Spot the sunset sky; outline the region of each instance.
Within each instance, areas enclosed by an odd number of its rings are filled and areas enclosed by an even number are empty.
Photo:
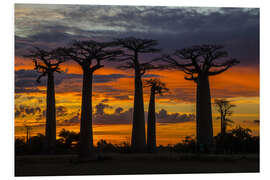
[[[67,46],[74,40],[87,40],[108,41],[118,38],[130,37],[147,38],[158,40],[162,53],[144,56],[141,61],[159,56],[163,53],[171,53],[176,49],[204,44],[216,44],[223,45],[228,52],[230,57],[237,58],[240,64],[219,75],[210,78],[212,101],[216,98],[226,98],[236,105],[232,118],[235,122],[231,128],[239,125],[252,129],[254,135],[259,135],[259,16],[259,9],[231,8],[202,8],[122,6],[51,5],[35,5],[15,4],[15,11],[15,136],[25,136],[24,124],[33,126],[31,134],[44,133],[46,98],[46,78],[42,79],[40,84],[36,83],[37,74],[34,70],[33,61],[21,57],[35,46],[46,49]],[[105,139],[113,143],[130,142],[133,98],[134,90],[133,70],[121,70],[117,67],[120,63],[105,63],[105,67],[95,72],[93,88],[93,107],[94,141]],[[155,77],[160,78],[171,91],[167,94],[157,97],[156,105],[157,119],[157,144],[178,143],[184,136],[195,136],[195,107],[196,87],[194,82],[184,80],[184,73],[176,70],[153,70],[145,74],[145,79]],[[61,65],[62,74],[55,74],[56,103],[58,132],[63,128],[79,132],[81,98],[82,72],[79,66],[71,61]],[[220,131],[220,122],[216,120],[217,112],[213,105],[214,134]],[[149,96],[149,89],[145,88],[144,92],[145,110],[147,115]]]

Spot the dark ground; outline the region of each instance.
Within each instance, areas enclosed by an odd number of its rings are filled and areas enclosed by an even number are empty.
[[[106,153],[102,155],[103,159],[99,160],[84,162],[78,162],[76,155],[38,155],[16,156],[15,159],[15,176],[50,176],[73,175],[96,175],[139,174],[168,174],[191,173],[232,173],[255,172],[259,172],[259,155],[203,155],[199,156],[194,154],[161,153],[153,154],[128,154]]]

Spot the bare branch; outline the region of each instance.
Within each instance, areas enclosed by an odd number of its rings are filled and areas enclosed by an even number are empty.
[[[241,62],[235,59],[231,59],[233,60],[226,61],[223,65],[222,63],[222,66],[215,65],[215,67],[225,67],[215,71],[210,71],[209,70],[208,75],[210,75],[210,76],[219,74],[225,71],[231,67],[235,65],[240,63]]]

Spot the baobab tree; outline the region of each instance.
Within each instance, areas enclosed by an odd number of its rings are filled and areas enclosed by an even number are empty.
[[[221,120],[221,138],[222,140],[225,134],[226,134],[226,127],[232,123],[234,122],[228,118],[233,114],[233,111],[230,109],[237,106],[232,104],[231,105],[230,101],[223,99],[215,99],[215,101],[214,103],[217,109],[217,110],[220,114],[221,115],[216,118]]]
[[[196,121],[197,125],[196,132],[197,136],[196,137],[198,145],[208,147],[212,144],[213,138],[212,116],[209,77],[214,76],[220,74],[224,72],[233,66],[239,63],[239,61],[235,59],[231,58],[227,59],[228,55],[228,52],[223,50],[223,46],[215,45],[201,45],[197,46],[193,46],[189,48],[185,48],[175,51],[173,55],[165,55],[160,59],[167,63],[167,68],[172,68],[177,69],[182,71],[186,74],[185,79],[190,80],[195,82],[197,86],[196,96]]]
[[[45,139],[45,145],[44,147],[46,152],[51,154],[55,152],[56,136],[56,117],[55,96],[54,77],[54,73],[56,72],[61,73],[59,65],[65,61],[63,58],[57,58],[56,54],[56,50],[47,51],[36,47],[34,50],[30,51],[30,53],[24,56],[32,59],[34,63],[35,68],[34,69],[40,74],[37,79],[38,84],[39,83],[41,78],[46,76],[47,78],[47,85],[46,106],[46,118]]]
[[[151,63],[151,61],[145,62],[141,62],[139,55],[147,53],[156,53],[161,51],[155,47],[159,44],[156,40],[146,39],[142,39],[131,37],[126,38],[118,39],[117,38],[116,42],[123,50],[125,53],[123,57],[115,60],[121,62],[126,62],[126,65],[119,66],[123,69],[134,69],[135,81],[134,80],[135,86],[133,112],[132,140],[131,138],[132,151],[137,152],[141,152],[145,151],[146,146],[145,127],[144,107],[143,94],[143,90],[142,77],[146,71],[155,68]]]
[[[156,148],[156,127],[155,100],[155,95],[163,95],[163,93],[167,92],[170,90],[166,87],[165,83],[163,83],[158,79],[151,79],[149,80],[145,80],[144,83],[144,87],[150,87],[150,98],[148,111],[147,130],[147,148],[148,152],[155,152]]]
[[[80,131],[80,143],[79,158],[93,158],[93,142],[92,121],[92,89],[93,75],[95,71],[105,66],[100,63],[105,60],[110,60],[115,59],[117,55],[121,54],[121,51],[110,48],[114,43],[109,43],[99,42],[92,40],[87,41],[75,41],[70,48],[62,48],[59,55],[67,58],[77,63],[81,68],[83,72],[82,98],[81,112]]]

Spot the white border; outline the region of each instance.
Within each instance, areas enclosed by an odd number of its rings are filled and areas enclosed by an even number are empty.
[[[270,59],[269,51],[270,47],[269,43],[270,41],[269,35],[270,31],[269,21],[270,13],[270,8],[267,3],[267,0],[194,0],[119,0],[57,0],[10,0],[6,1],[3,1],[1,5],[1,47],[1,83],[0,87],[1,91],[1,112],[1,130],[0,128],[1,136],[1,160],[0,175],[1,179],[18,179],[13,177],[14,173],[14,160],[13,135],[14,131],[13,112],[13,98],[13,91],[14,87],[13,83],[14,77],[14,20],[13,11],[14,3],[30,3],[53,4],[90,4],[119,5],[140,5],[169,6],[223,7],[260,7],[261,23],[260,39],[261,43],[260,56],[261,70],[260,68],[261,85],[260,90],[261,98],[261,134],[261,173],[235,174],[195,174],[165,175],[154,175],[118,176],[73,176],[51,177],[31,177],[19,178],[22,179],[88,179],[102,179],[109,178],[114,180],[142,178],[165,179],[163,178],[178,179],[213,179],[244,179],[246,180],[258,178],[268,179],[266,175],[269,175],[269,155],[270,151],[269,144],[269,133],[270,121],[268,113],[269,111],[269,81],[269,70],[268,70]]]

